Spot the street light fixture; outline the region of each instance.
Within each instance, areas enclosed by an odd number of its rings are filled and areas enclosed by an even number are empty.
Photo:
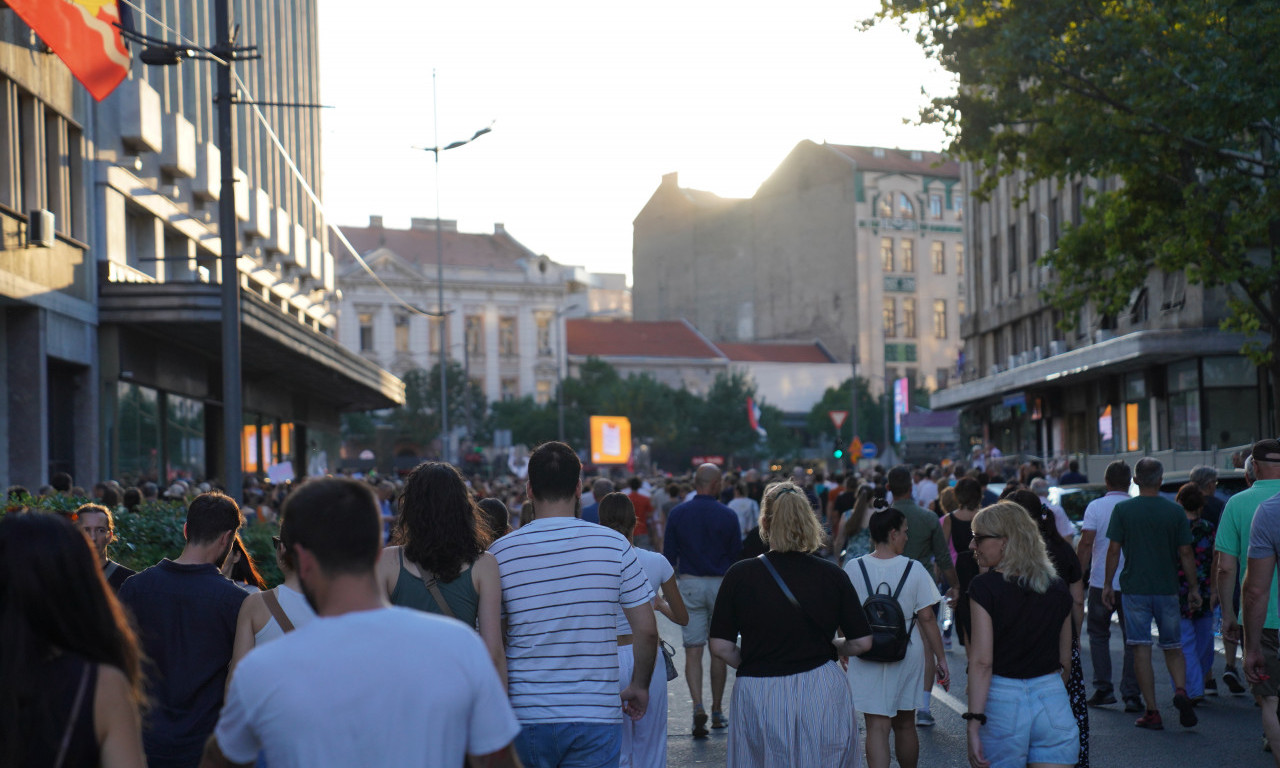
[[[438,317],[440,386],[441,442],[442,459],[447,463],[450,459],[449,442],[447,379],[447,344],[444,318],[449,314],[445,311],[443,285],[443,253],[441,223],[439,162],[441,153],[464,146],[491,132],[492,124],[476,131],[470,138],[453,142],[447,145],[441,146],[438,139],[438,113],[436,101],[436,73],[433,69],[433,139],[437,145],[430,147],[414,147],[421,150],[432,153],[434,161],[436,202],[435,231],[435,241],[437,265],[437,311],[428,315]]]

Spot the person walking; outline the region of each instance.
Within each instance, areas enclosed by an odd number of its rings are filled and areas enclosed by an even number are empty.
[[[1182,647],[1178,594],[1177,566],[1180,561],[1185,573],[1195,573],[1195,566],[1190,528],[1184,511],[1178,505],[1159,496],[1164,467],[1157,459],[1143,458],[1134,467],[1134,479],[1139,489],[1139,496],[1116,505],[1106,533],[1109,539],[1102,599],[1110,607],[1115,605],[1115,598],[1110,583],[1117,570],[1121,553],[1126,558],[1120,581],[1126,617],[1126,643],[1134,646],[1134,665],[1147,712],[1134,723],[1138,728],[1163,730],[1162,719],[1156,704],[1151,653],[1151,622],[1155,621],[1166,664],[1174,682],[1174,705],[1179,710],[1181,726],[1192,727],[1199,721],[1186,690],[1186,667]],[[1198,610],[1203,603],[1198,584],[1189,584],[1187,600],[1192,610]]]
[[[945,537],[956,552],[955,565],[957,576],[957,597],[954,604],[953,621],[960,644],[966,647],[971,630],[969,603],[967,593],[968,586],[979,571],[977,564],[968,546],[972,536],[971,523],[981,503],[982,489],[974,478],[961,477],[954,488],[954,494],[959,507],[942,518],[941,525]]]
[[[640,720],[623,719],[619,768],[666,768],[668,710],[666,661],[657,656],[649,687],[649,708]],[[636,556],[655,595],[654,608],[679,626],[687,625],[689,619],[670,563],[659,553],[635,548]],[[623,535],[633,546],[638,515],[629,494],[615,492],[604,496],[599,505],[600,524]],[[617,614],[619,686],[620,691],[630,682],[634,669],[633,637],[629,621],[620,605]]]
[[[502,682],[506,684],[506,656],[502,641],[501,612],[502,589],[496,559],[486,551],[492,538],[483,513],[466,487],[466,481],[452,464],[426,461],[415,468],[406,479],[394,532],[394,544],[382,549],[376,574],[391,604],[456,618],[479,632]]]
[[[1205,498],[1199,485],[1189,481],[1179,489],[1175,500],[1185,511],[1191,533],[1195,572],[1187,573],[1182,567],[1178,568],[1180,625],[1186,671],[1186,690],[1194,705],[1202,705],[1205,694],[1205,680],[1211,676],[1214,657],[1214,622],[1213,613],[1209,606],[1214,602],[1210,580],[1215,540],[1215,525],[1203,516]],[[1197,585],[1201,595],[1205,597],[1198,609],[1191,609],[1188,600],[1190,587],[1193,583]]]
[[[1066,585],[1057,577],[1035,523],[1021,506],[1012,502],[1001,502],[978,511],[973,520],[970,548],[979,567],[986,570],[969,583],[972,634],[969,647],[968,710],[962,716],[967,722],[968,761],[973,768],[1068,768],[1076,763],[1080,749],[1078,726],[1071,712],[1066,686],[1072,648],[1071,597]]]
[[[709,623],[723,576],[738,557],[742,544],[739,520],[734,511],[717,500],[722,484],[721,470],[710,463],[699,466],[694,475],[694,497],[672,509],[666,527],[663,553],[676,571],[681,592],[690,615],[690,622],[682,631],[685,654],[685,675],[693,705],[693,738],[707,737],[707,714],[703,706],[703,650],[707,643]],[[712,700],[711,727],[721,729],[729,724],[722,711],[722,701],[727,678],[726,662],[713,656],[709,663]]]
[[[286,634],[307,624],[316,616],[302,591],[294,557],[280,536],[273,536],[272,540],[278,566],[284,578],[282,583],[273,589],[251,593],[242,604],[238,619],[232,655],[229,667],[232,672],[244,656],[256,647],[280,638]]]
[[[89,537],[95,549],[102,567],[104,575],[113,592],[118,592],[125,581],[136,572],[110,559],[108,555],[108,548],[115,539],[114,521],[111,507],[98,504],[84,504],[77,508],[73,514],[74,521]]]
[[[862,605],[871,595],[887,593],[894,596],[907,619],[910,638],[905,657],[900,661],[889,662],[850,658],[847,672],[856,710],[864,714],[867,734],[866,755],[869,768],[888,768],[890,760],[889,741],[892,731],[897,759],[901,768],[915,768],[920,751],[916,728],[916,709],[929,654],[936,658],[937,679],[944,685],[949,685],[949,670],[934,607],[940,602],[939,592],[931,577],[917,562],[903,555],[911,525],[899,508],[891,507],[871,514],[869,528],[874,550],[871,554],[846,562],[844,569]]]
[[[1094,693],[1086,702],[1091,706],[1106,706],[1117,702],[1113,685],[1110,644],[1112,615],[1117,613],[1123,649],[1123,658],[1120,691],[1126,713],[1137,713],[1144,709],[1134,667],[1133,646],[1128,643],[1118,572],[1109,584],[1117,596],[1112,605],[1105,604],[1102,597],[1109,541],[1107,531],[1112,514],[1116,505],[1130,498],[1128,491],[1131,481],[1131,469],[1125,462],[1117,460],[1107,466],[1104,476],[1107,493],[1087,505],[1083,519],[1082,530],[1077,546],[1077,554],[1084,572],[1088,574],[1087,629],[1089,637]],[[1122,554],[1117,568],[1124,569],[1124,559]]]
[[[121,602],[132,612],[145,655],[151,662],[146,671],[149,696],[155,704],[147,713],[143,739],[150,768],[188,768],[198,763],[205,742],[215,726],[222,703],[240,608],[248,593],[218,572],[244,519],[235,501],[221,492],[200,493],[189,503],[184,528],[186,543],[180,556],[174,560],[166,559],[128,579],[118,592]]]
[[[823,543],[823,531],[802,489],[787,481],[765,489],[759,531],[770,552],[735,564],[727,571],[716,599],[710,630],[711,655],[737,670],[728,747],[728,765],[738,768],[852,768],[860,763],[853,695],[836,658],[856,656],[871,648],[871,630],[849,579],[832,563],[814,555]],[[844,637],[832,639],[838,629]]]
[[[83,534],[59,514],[11,514],[0,520],[0,621],[4,638],[0,645],[0,766],[63,766],[67,768],[145,768],[139,709],[144,702],[138,644],[124,612],[100,569],[99,556]]]
[[[623,715],[638,721],[648,709],[648,693],[656,658],[658,637],[652,602],[653,594],[634,550],[618,532],[576,517],[581,491],[581,463],[570,445],[550,441],[533,450],[528,463],[528,494],[535,504],[537,518],[492,544],[489,550],[498,562],[506,624],[505,642],[511,704],[522,727],[515,743],[522,763],[533,768],[562,766],[613,766],[620,759]],[[619,693],[616,614],[620,605],[631,629],[634,670],[629,684]]]
[[[261,752],[271,768],[345,768],[349,766],[458,766],[470,757],[475,765],[518,767],[512,743],[519,727],[484,647],[474,630],[455,620],[389,605],[375,572],[383,535],[380,510],[369,484],[343,478],[318,478],[305,482],[290,494],[282,508],[281,540],[296,561],[301,588],[316,608],[317,618],[301,629],[250,651],[236,667],[215,732],[206,743],[201,767],[214,768],[252,764]]]

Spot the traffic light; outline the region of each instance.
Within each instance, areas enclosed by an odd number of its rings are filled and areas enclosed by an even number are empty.
[[[836,440],[833,445],[832,454],[833,458],[838,459],[842,459],[844,455],[844,449],[840,441]]]

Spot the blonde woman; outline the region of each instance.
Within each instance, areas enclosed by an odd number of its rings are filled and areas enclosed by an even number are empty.
[[[974,768],[1008,768],[1012,766],[1067,767],[1075,764],[1079,753],[1079,731],[1070,706],[1066,685],[1071,665],[1072,629],[1071,622],[1072,598],[1066,584],[1057,576],[1034,521],[1020,505],[1002,501],[979,511],[973,518],[970,548],[979,567],[987,570],[969,583],[972,630],[970,645],[967,726],[969,764]]]
[[[859,749],[852,693],[836,657],[859,655],[871,647],[870,628],[850,581],[837,566],[812,554],[823,544],[823,532],[802,489],[788,481],[770,486],[764,493],[759,531],[770,552],[735,564],[726,572],[716,600],[710,631],[710,653],[738,671],[730,714],[728,764],[740,768],[754,766],[806,768],[813,766],[844,768],[859,765]],[[838,628],[844,637],[834,638]]]

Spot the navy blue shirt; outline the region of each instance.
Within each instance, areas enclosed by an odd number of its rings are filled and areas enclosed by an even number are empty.
[[[119,599],[134,615],[143,649],[149,661],[146,669],[149,696],[154,700],[142,732],[149,767],[197,766],[206,740],[214,728],[221,708],[240,606],[248,593],[221,575],[213,564],[185,565],[167,559],[129,578],[120,589]]]
[[[736,513],[710,495],[698,494],[692,499],[673,508],[669,514],[664,534],[664,554],[679,574],[702,576],[722,576],[736,560],[742,545],[742,537]]]
[[[599,524],[599,502],[581,508],[580,518],[585,521]]]

